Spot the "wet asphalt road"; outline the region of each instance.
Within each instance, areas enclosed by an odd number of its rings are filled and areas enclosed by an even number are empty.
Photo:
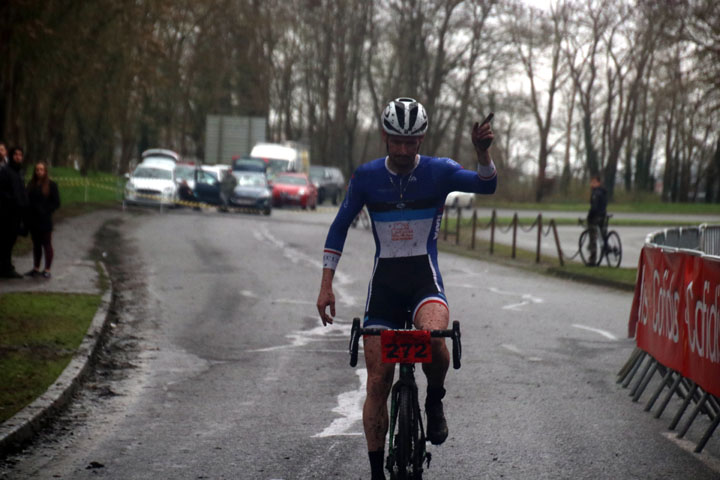
[[[374,246],[370,232],[351,229],[336,278],[337,320],[332,328],[322,328],[314,307],[321,270],[321,251],[331,214],[277,211],[270,217],[181,210],[163,214],[128,214],[103,237],[115,266],[112,270],[118,290],[118,311],[112,338],[97,374],[55,428],[33,447],[2,466],[1,478],[132,479],[288,479],[369,478],[360,414],[365,374],[362,359],[355,370],[347,366],[347,335],[352,317],[362,313]],[[460,479],[497,478],[520,479],[704,479],[719,478],[720,437],[712,439],[703,456],[693,455],[666,434],[670,413],[656,421],[615,384],[615,375],[630,354],[634,342],[624,338],[632,294],[542,276],[441,253],[440,262],[454,320],[460,320],[463,333],[463,368],[448,374],[446,407],[451,435],[444,446],[430,448],[434,458],[425,478]],[[701,422],[687,434],[692,441],[700,437]]]

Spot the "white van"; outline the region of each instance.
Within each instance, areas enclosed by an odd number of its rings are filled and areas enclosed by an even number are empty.
[[[310,165],[309,151],[306,147],[296,144],[258,143],[253,148],[250,153],[250,157],[261,159],[267,164],[267,177],[272,177],[279,172],[287,171],[308,173]]]

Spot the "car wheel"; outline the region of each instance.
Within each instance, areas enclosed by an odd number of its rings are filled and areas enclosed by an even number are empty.
[[[268,207],[264,209],[262,213],[267,216],[269,216],[271,213],[271,209],[272,208]]]
[[[334,205],[338,205],[339,199],[339,192],[335,192],[334,196],[333,194],[332,203]]]

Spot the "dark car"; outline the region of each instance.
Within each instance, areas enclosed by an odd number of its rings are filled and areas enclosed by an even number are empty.
[[[232,171],[238,183],[227,200],[231,207],[255,210],[269,216],[272,208],[271,191],[264,173],[249,171]],[[196,169],[194,194],[198,201],[221,207],[224,205],[220,194],[221,188],[221,183],[212,170]]]
[[[318,203],[322,203],[325,199],[330,199],[334,205],[337,205],[343,197],[346,187],[345,179],[341,171],[337,167],[317,166],[311,166],[309,174],[311,180],[318,191]]]
[[[237,180],[237,185],[234,190],[229,199],[230,205],[239,208],[247,208],[256,210],[266,215],[270,215],[271,211],[271,192],[267,182],[265,173],[252,171],[232,171]]]

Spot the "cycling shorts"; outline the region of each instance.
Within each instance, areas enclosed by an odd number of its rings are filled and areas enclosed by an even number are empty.
[[[442,283],[433,266],[429,255],[418,255],[418,256],[387,258],[377,258],[375,267],[369,288],[363,327],[368,328],[379,328],[400,329],[404,328],[405,320],[409,314],[414,322],[417,311],[427,303],[440,303],[447,308],[448,304],[443,290]]]

